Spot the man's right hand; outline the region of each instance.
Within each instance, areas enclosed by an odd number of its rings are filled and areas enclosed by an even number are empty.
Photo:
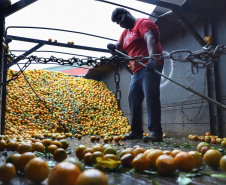
[[[115,52],[116,46],[113,44],[109,43],[107,46],[107,48],[113,52]]]

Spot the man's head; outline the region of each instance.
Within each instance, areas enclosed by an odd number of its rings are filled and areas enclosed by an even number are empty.
[[[115,22],[120,25],[120,26],[124,28],[131,29],[134,27],[136,20],[136,18],[132,16],[130,12],[127,10],[123,8],[116,8],[112,13],[111,19],[113,23],[114,22]]]

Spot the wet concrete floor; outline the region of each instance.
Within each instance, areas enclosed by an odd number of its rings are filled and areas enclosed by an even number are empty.
[[[166,176],[168,175],[163,175],[153,172],[143,174],[137,173],[132,170],[123,173],[117,172],[105,172],[107,177],[109,181],[109,185],[137,185],[156,184],[167,185],[180,184],[178,181],[178,172],[174,175]],[[196,146],[198,145],[199,141],[192,141],[186,138],[165,138],[163,143],[144,143],[140,140],[121,141],[117,144],[114,142],[107,142],[111,144],[119,151],[125,148],[132,147],[136,145],[140,145],[146,149],[151,148],[157,148],[163,150],[167,150],[180,149],[184,151],[196,150]],[[226,185],[226,178],[220,177],[214,177],[206,175],[203,175],[203,172],[224,175],[223,171],[219,168],[213,169],[207,166],[204,166],[200,173],[194,172],[186,174],[189,179],[185,178],[183,182],[186,182],[186,180],[191,180],[191,184],[200,185],[198,184],[212,185],[216,184],[217,185]],[[68,157],[75,157],[75,149],[78,145],[83,144],[87,146],[87,147],[91,147],[98,142],[91,142],[87,136],[80,140],[76,139],[69,139],[70,145],[67,151],[69,152]],[[17,174],[17,177],[11,180],[10,185],[32,185],[33,183],[23,176]],[[9,155],[16,152],[4,151],[0,153],[0,166]],[[220,148],[222,152],[226,153],[226,149],[222,149],[222,147],[218,144],[212,144],[211,147]],[[47,185],[47,179],[40,184]],[[104,144],[102,138],[99,143]],[[90,168],[89,166],[84,168]],[[52,160],[53,164],[55,162]]]

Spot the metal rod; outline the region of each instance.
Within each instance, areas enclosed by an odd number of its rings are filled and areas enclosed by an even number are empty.
[[[224,109],[226,109],[226,105],[222,104],[219,102],[215,101],[215,100],[204,95],[196,91],[190,87],[187,87],[175,81],[168,77],[156,70],[154,70],[155,73],[163,77],[172,82],[185,89],[205,99],[208,101],[213,103]],[[116,49],[115,50],[116,52],[126,57],[131,60],[132,60],[134,59],[125,54],[121,52]],[[136,61],[134,62],[136,62],[145,67],[146,67],[146,65],[140,62]]]
[[[93,51],[102,52],[109,53],[109,50],[105,49],[90,47],[87,46],[73,45],[62,43],[47,41],[36,39],[27,38],[23,37],[8,35],[7,37],[12,39],[15,40],[23,41],[27,42],[36,43],[42,43],[48,45],[57,46],[71,48],[81,49],[86,50]]]

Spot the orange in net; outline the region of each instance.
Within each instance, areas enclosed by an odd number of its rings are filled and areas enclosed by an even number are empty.
[[[175,160],[179,170],[187,172],[191,171],[194,167],[195,169],[196,164],[195,159],[192,155],[187,152],[182,152],[178,153],[175,157]]]
[[[80,168],[75,165],[71,163],[67,162],[61,162],[57,164],[56,164],[51,171],[50,174],[48,181],[48,185],[72,185],[76,184],[77,179],[78,177],[81,173]]]
[[[174,158],[170,155],[168,155],[164,154],[164,155],[159,156],[156,161],[156,166],[157,170],[161,173],[168,174],[174,172],[177,168],[176,162]]]
[[[80,174],[77,180],[76,185],[108,185],[108,180],[105,174],[101,171],[97,169],[88,169],[86,170]]]

